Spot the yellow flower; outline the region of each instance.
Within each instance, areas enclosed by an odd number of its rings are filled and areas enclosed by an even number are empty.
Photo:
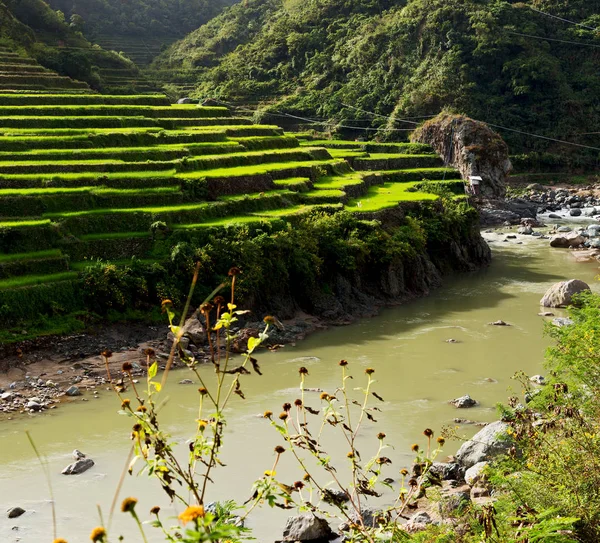
[[[90,536],[90,539],[95,543],[99,543],[97,542],[103,543],[105,539],[106,535],[106,530],[102,527],[95,527]]]
[[[201,505],[197,506],[188,506],[186,510],[181,513],[178,517],[182,523],[186,524],[199,518],[204,517],[205,513],[204,507]]]
[[[53,540],[53,543],[66,543],[68,542],[64,539],[62,538],[58,538]]]
[[[267,470],[264,472],[264,476],[269,477],[274,477],[276,474],[276,472],[272,470]]]

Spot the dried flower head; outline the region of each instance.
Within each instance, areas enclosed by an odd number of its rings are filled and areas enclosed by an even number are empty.
[[[139,423],[135,423],[137,424],[134,424],[132,429],[134,432],[138,432],[142,429],[142,425]]]
[[[294,401],[294,405],[298,407],[300,407],[304,404],[303,403],[301,399],[297,399]]]
[[[287,412],[283,412],[279,414],[279,419],[283,421],[284,421],[288,418],[288,414]]]
[[[282,409],[287,412],[289,412],[291,409],[291,404],[287,402],[283,404]]]
[[[161,302],[161,312],[165,313],[167,310],[169,308],[173,306],[173,302],[169,299],[166,299]]]
[[[414,444],[411,446],[411,450],[414,452],[418,452],[419,450],[419,446],[418,444]]]
[[[441,436],[437,438],[437,443],[441,446],[443,446],[445,443],[445,439]]]
[[[306,481],[310,481],[311,477],[308,473],[305,473],[303,476],[303,480]]]
[[[107,349],[106,349],[101,352],[102,357],[109,358],[113,356],[113,352],[111,350]]]
[[[124,512],[133,512],[137,503],[138,499],[131,497],[129,497],[124,499],[121,505],[121,511]]]
[[[241,269],[237,267],[233,267],[229,269],[228,276],[233,277],[234,277],[242,273]]]
[[[159,506],[155,506],[151,508],[150,513],[154,515],[158,515],[160,511],[160,507]]]
[[[390,459],[387,457],[380,457],[376,459],[376,463],[380,465],[392,464],[390,463],[392,463]]]
[[[365,372],[367,375],[371,375],[376,371],[372,368],[367,368],[366,370],[365,368]]]
[[[408,482],[409,486],[413,487],[417,487],[418,485],[418,481],[414,478],[410,478]]]
[[[386,438],[386,434],[382,432],[380,432],[379,434],[378,432],[377,438],[380,440],[382,440]]]
[[[273,413],[273,412],[268,410],[264,412],[263,417],[268,419],[272,419]]]
[[[124,362],[122,365],[122,370],[125,372],[131,372],[133,368],[133,365],[129,362]]]
[[[347,458],[352,459],[356,456],[355,455],[353,451],[351,451],[347,453]]]
[[[338,366],[344,367],[348,365],[348,364],[347,360],[343,359],[338,363],[340,365]]]
[[[330,395],[328,393],[324,392],[320,394],[320,399],[326,401],[330,400]]]
[[[302,375],[308,375],[309,373],[306,367],[300,367],[299,370],[299,374]]]
[[[433,430],[432,430],[428,428],[423,431],[423,433],[424,435],[429,438],[433,436],[434,434]]]
[[[198,390],[199,393],[203,396],[207,395],[208,394],[208,390],[206,388],[202,387],[201,386]]]
[[[105,539],[106,535],[106,530],[102,527],[97,527],[92,530],[92,531],[90,535],[90,539],[95,543],[103,543]]]
[[[213,306],[210,302],[206,302],[202,304],[201,303],[200,310],[204,313],[209,313],[212,311],[213,307]]]
[[[272,315],[268,315],[263,318],[263,322],[264,322],[269,325],[275,325],[276,321],[275,317],[271,316]]]
[[[124,399],[122,402],[121,407],[122,409],[126,409],[130,407],[130,403],[131,403],[130,399]]]
[[[147,412],[147,407],[143,405],[141,405],[135,410],[138,412],[144,413]]]
[[[285,452],[285,448],[283,446],[279,445],[277,445],[274,449],[274,451],[278,454],[283,454]]]
[[[301,481],[295,481],[293,484],[294,489],[299,491],[300,490],[305,486],[303,482]]]
[[[222,306],[225,305],[226,301],[224,297],[220,295],[218,296],[216,296],[213,300],[214,305],[218,306]]]
[[[205,513],[204,507],[201,505],[197,506],[188,506],[185,511],[182,512],[178,517],[183,524],[187,524],[189,522],[194,521],[199,518],[204,517]]]
[[[155,350],[152,348],[147,348],[146,350],[145,348],[144,354],[149,357],[151,357],[155,356]]]
[[[407,476],[409,472],[408,471],[406,468],[404,468],[400,470],[400,474],[403,476]]]

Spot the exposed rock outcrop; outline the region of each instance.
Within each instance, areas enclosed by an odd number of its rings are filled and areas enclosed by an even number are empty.
[[[333,538],[334,534],[326,520],[311,514],[304,514],[295,516],[288,518],[283,534],[283,541],[288,541],[295,542],[299,541],[304,542],[326,542]]]
[[[512,168],[508,152],[508,147],[501,137],[484,123],[469,118],[465,116],[443,113],[426,122],[412,134],[411,141],[429,144],[444,158],[445,162],[459,170],[464,180],[468,180],[470,176],[480,176],[482,180],[480,187],[480,195],[486,198],[504,198],[506,191],[506,180]]]
[[[497,456],[507,453],[513,444],[507,432],[509,425],[501,421],[497,421],[489,424],[481,430],[470,440],[466,442],[461,446],[456,455],[457,462],[467,469],[481,462],[492,459]]]

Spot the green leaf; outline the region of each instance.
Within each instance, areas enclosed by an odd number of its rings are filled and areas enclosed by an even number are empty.
[[[250,354],[261,344],[261,340],[259,338],[251,337],[248,340],[248,353]]]
[[[158,369],[158,366],[156,360],[150,367],[148,370],[148,379],[151,379],[155,377],[157,373]]]

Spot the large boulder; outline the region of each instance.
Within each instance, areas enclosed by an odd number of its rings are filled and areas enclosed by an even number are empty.
[[[375,528],[389,520],[389,515],[384,510],[369,506],[363,506],[361,509],[361,519],[355,510],[353,510],[349,513],[350,521],[353,523],[358,524],[362,520],[365,526]],[[349,530],[350,526],[347,520],[339,525],[339,530],[343,532]]]
[[[509,174],[512,169],[507,146],[501,137],[484,123],[469,118],[465,116],[443,113],[426,122],[412,134],[411,140],[431,145],[446,162],[460,171],[463,179],[468,180],[470,176],[481,176],[480,193],[485,198],[503,198],[506,193],[506,183]]]
[[[67,475],[77,475],[83,473],[93,467],[95,463],[92,459],[88,458],[83,458],[74,462],[63,469],[62,474]]]
[[[334,534],[326,520],[311,514],[304,514],[295,516],[288,518],[283,534],[283,541],[317,542],[326,542],[333,538]]]
[[[550,242],[550,246],[556,248],[573,248],[581,246],[585,241],[584,237],[575,232],[570,232],[557,235],[552,238]]]
[[[576,294],[587,291],[590,291],[590,287],[584,282],[580,280],[574,279],[557,283],[548,289],[544,296],[540,301],[540,305],[544,307],[565,307],[572,304],[572,297]]]
[[[506,422],[498,421],[489,424],[477,433],[473,438],[462,445],[455,456],[457,462],[462,466],[467,469],[481,462],[492,459],[502,454],[506,454],[513,444],[507,433],[509,426]]]

